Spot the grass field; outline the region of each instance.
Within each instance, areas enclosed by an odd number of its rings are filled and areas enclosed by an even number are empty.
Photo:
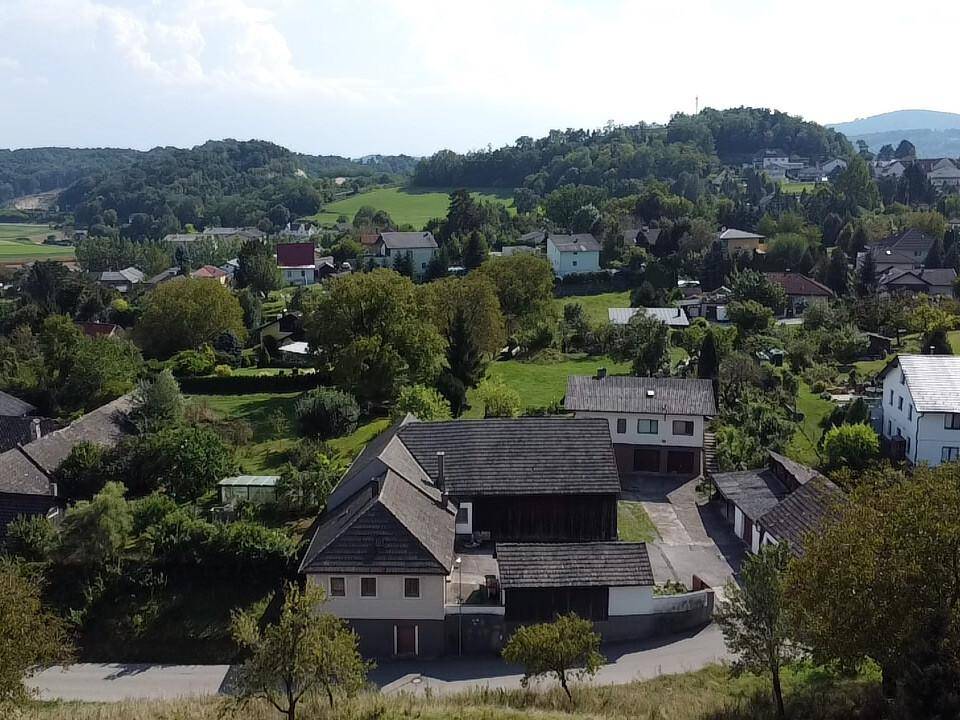
[[[797,410],[805,415],[800,427],[791,439],[786,449],[786,454],[794,460],[812,466],[816,466],[820,464],[817,448],[822,432],[819,423],[834,407],[833,403],[814,394],[806,383],[801,382],[798,393],[797,402]]]
[[[555,301],[561,314],[564,305],[571,304],[580,304],[591,321],[596,322],[609,322],[608,309],[614,307],[630,307],[630,291],[624,291],[580,296],[576,295],[558,298]]]
[[[808,182],[787,182],[785,181],[780,183],[780,189],[785,194],[793,194],[798,195],[805,191],[810,192],[816,187],[816,183]]]
[[[42,245],[47,236],[56,232],[45,225],[35,225],[11,223],[0,223],[0,262],[13,262],[38,259],[74,259],[74,253],[73,248],[68,246]]]
[[[411,225],[418,229],[422,228],[431,218],[445,217],[448,209],[450,188],[426,189],[402,187],[377,188],[326,205],[322,211],[313,216],[314,221],[325,224],[335,223],[341,214],[352,220],[358,209],[364,205],[388,212],[393,220],[400,225]],[[499,201],[513,211],[512,193],[508,190],[496,189],[479,189],[471,193],[475,198],[490,201]]]
[[[297,717],[307,720],[326,718],[376,718],[380,720],[418,719],[423,720],[585,720],[633,718],[647,720],[767,720],[776,716],[767,679],[746,673],[734,677],[727,666],[717,664],[695,672],[662,675],[653,679],[618,685],[573,685],[573,707],[554,680],[534,681],[528,690],[491,688],[456,694],[431,694],[422,698],[410,693],[383,694],[367,691],[348,701],[339,698],[335,710],[327,710],[325,697],[313,696],[305,698]],[[787,717],[838,720],[880,716],[881,703],[878,672],[870,669],[852,677],[835,675],[818,667],[784,667],[782,678]],[[15,717],[27,720],[213,720],[234,716],[250,720],[271,720],[282,716],[264,701],[250,703],[239,712],[233,700],[221,697],[163,701],[131,700],[113,704],[34,702]]]
[[[525,362],[513,360],[493,363],[489,366],[488,376],[501,378],[505,384],[519,392],[524,407],[538,407],[548,405],[561,399],[565,393],[568,375],[594,375],[599,367],[605,367],[610,374],[627,374],[631,371],[629,363],[618,363],[605,356],[593,357],[578,354],[564,356],[560,361],[538,362]]]
[[[627,542],[653,542],[659,539],[659,533],[640,502],[621,500],[618,504],[617,518],[619,540]]]

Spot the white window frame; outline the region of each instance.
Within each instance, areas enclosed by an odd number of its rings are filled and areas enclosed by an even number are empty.
[[[944,446],[941,452],[941,462],[951,462],[960,459],[960,447]]]
[[[626,434],[627,428],[627,424],[626,418],[616,418],[616,434]]]
[[[644,435],[655,435],[659,434],[659,421],[656,419],[641,419],[643,418],[637,420],[637,433]],[[641,429],[641,423],[647,423],[647,429],[645,430]]]
[[[695,422],[691,420],[673,420],[671,428],[672,436],[691,437],[695,434]],[[690,432],[677,432],[676,426],[679,422],[690,427]]]
[[[944,429],[960,430],[960,413],[945,413],[944,418]]]
[[[343,576],[330,576],[328,579],[328,588],[330,597],[346,597],[347,593],[346,588],[346,578]],[[342,583],[343,593],[335,593],[333,589],[333,584],[334,580],[340,580]]]
[[[377,598],[378,596],[378,585],[377,578],[372,576],[366,576],[360,578],[360,597],[364,599]],[[372,595],[364,594],[363,586],[364,584],[364,580],[372,580],[374,593]]]

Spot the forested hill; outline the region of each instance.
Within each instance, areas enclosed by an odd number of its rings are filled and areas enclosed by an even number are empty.
[[[410,175],[417,159],[407,156],[371,156],[360,162],[336,155],[318,156],[295,153],[270,143],[256,141],[244,142],[227,140],[209,142],[191,149],[160,147],[147,151],[111,148],[85,149],[63,148],[36,148],[16,150],[0,150],[0,205],[13,198],[65,188],[81,180],[83,189],[102,182],[114,184],[117,177],[137,176],[142,169],[150,181],[156,179],[163,183],[179,175],[208,170],[204,163],[213,162],[209,172],[213,185],[223,178],[227,165],[242,173],[273,164],[280,174],[291,174],[298,169],[313,179],[340,175],[355,176],[382,174]],[[75,205],[80,199],[75,188],[67,198]]]
[[[676,178],[682,173],[703,174],[723,163],[734,164],[749,160],[757,151],[768,148],[815,160],[851,154],[852,146],[841,134],[795,116],[765,109],[738,108],[721,111],[706,109],[695,115],[676,114],[666,126],[639,125],[611,127],[600,130],[554,130],[540,140],[522,136],[511,146],[465,154],[444,150],[420,161],[414,172],[413,183],[422,186],[465,186],[526,187],[543,194],[565,184],[584,184],[604,187],[613,192],[624,182],[656,178]]]

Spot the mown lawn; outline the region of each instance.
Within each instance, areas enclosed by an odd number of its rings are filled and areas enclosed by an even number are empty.
[[[659,539],[659,533],[640,502],[634,501],[620,500],[618,504],[617,512],[618,532],[619,540],[627,542],[653,542]]]
[[[558,298],[555,301],[561,314],[565,304],[578,304],[582,305],[586,314],[592,322],[609,322],[608,309],[614,307],[630,307],[630,291],[612,292],[593,295],[576,295]]]
[[[785,194],[794,194],[798,195],[805,191],[810,192],[816,187],[816,183],[808,182],[781,182],[780,185],[781,191]]]
[[[411,225],[418,229],[422,228],[430,219],[447,216],[450,188],[429,188],[389,187],[379,188],[327,204],[322,211],[311,217],[314,221],[324,224],[335,223],[341,214],[352,220],[358,209],[363,206],[369,206],[389,213],[394,222],[401,225]],[[471,191],[472,196],[481,200],[502,202],[511,212],[515,212],[511,191],[500,189],[476,189]]]
[[[13,262],[22,260],[45,259],[56,259],[69,260],[74,258],[74,248],[69,246],[47,245],[42,244],[47,235],[60,234],[45,225],[37,225],[13,223],[0,223],[0,262]]]
[[[541,407],[560,400],[565,394],[568,375],[595,375],[598,368],[605,367],[609,374],[629,374],[631,364],[617,362],[606,356],[590,357],[580,354],[563,356],[562,360],[542,361],[522,361],[514,360],[491,363],[488,369],[488,377],[500,377],[508,386],[513,388],[519,393],[524,407]]]
[[[814,394],[806,383],[801,382],[798,393],[797,404],[798,411],[804,414],[804,418],[797,431],[791,439],[786,449],[786,454],[794,460],[812,466],[816,466],[820,464],[817,448],[822,432],[818,423],[834,409],[833,403]]]

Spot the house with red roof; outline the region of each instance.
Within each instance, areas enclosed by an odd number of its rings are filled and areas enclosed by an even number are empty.
[[[284,285],[296,285],[300,286],[311,285],[316,282],[315,263],[315,245],[311,242],[304,243],[278,243],[277,248],[277,263],[281,273]]]
[[[823,302],[828,302],[834,295],[833,291],[827,286],[814,279],[799,273],[787,272],[770,272],[764,274],[770,282],[781,285],[785,290],[788,301],[786,311],[788,318],[802,315],[805,309],[814,303]]]
[[[193,278],[210,279],[215,280],[222,285],[226,285],[228,278],[228,274],[220,268],[210,265],[205,265],[190,273],[190,277]]]

